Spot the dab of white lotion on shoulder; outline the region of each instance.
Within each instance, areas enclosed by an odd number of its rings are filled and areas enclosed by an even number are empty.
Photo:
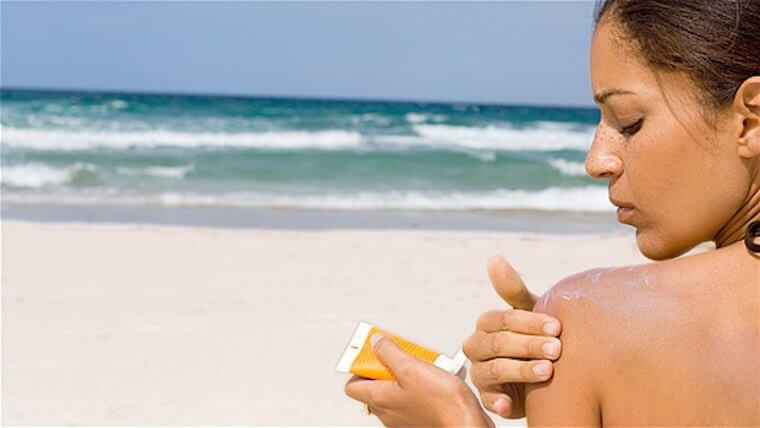
[[[345,350],[336,368],[340,372],[354,374],[361,377],[379,380],[389,380],[394,379],[393,375],[376,357],[369,339],[374,333],[379,333],[392,339],[406,353],[420,360],[434,365],[450,373],[455,374],[461,370],[467,358],[460,348],[453,358],[427,349],[387,332],[379,329],[372,325],[364,322],[360,322],[353,336]]]

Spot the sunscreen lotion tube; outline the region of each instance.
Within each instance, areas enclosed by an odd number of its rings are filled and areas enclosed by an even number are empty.
[[[434,365],[450,373],[455,374],[461,369],[465,362],[466,358],[461,349],[457,351],[456,355],[452,358],[427,349],[379,329],[368,323],[360,322],[353,336],[335,369],[340,372],[349,373],[366,378],[380,380],[390,380],[394,379],[393,375],[376,357],[369,339],[374,333],[380,333],[395,341],[403,351],[420,360]]]

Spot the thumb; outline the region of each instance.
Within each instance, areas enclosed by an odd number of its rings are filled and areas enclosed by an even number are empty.
[[[488,274],[492,284],[499,296],[515,309],[532,310],[537,301],[537,296],[531,293],[517,273],[509,263],[502,256],[492,256],[488,262]]]
[[[379,361],[389,369],[400,384],[408,377],[410,371],[418,361],[416,358],[408,354],[401,349],[395,341],[379,333],[375,333],[370,338],[370,342],[372,346],[373,350]]]

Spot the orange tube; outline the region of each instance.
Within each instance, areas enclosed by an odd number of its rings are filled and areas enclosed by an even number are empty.
[[[420,360],[437,366],[447,371],[454,373],[458,372],[464,363],[464,355],[459,351],[454,359],[430,350],[370,325],[362,322],[358,327],[352,339],[346,349],[337,367],[338,371],[350,373],[366,378],[380,380],[390,380],[394,379],[392,372],[379,361],[374,352],[369,339],[374,333],[380,333],[394,340],[402,350]]]

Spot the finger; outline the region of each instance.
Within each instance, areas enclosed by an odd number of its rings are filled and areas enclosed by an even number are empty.
[[[481,394],[481,401],[486,409],[504,418],[508,418],[512,412],[513,402],[511,398],[507,395],[502,393],[486,392]]]
[[[540,359],[545,358],[551,360],[557,359],[561,352],[561,343],[558,339],[541,336],[526,335],[509,331],[486,333],[482,331],[478,331],[466,341],[463,350],[471,361],[484,361],[496,358],[517,358]]]
[[[344,388],[346,395],[356,400],[367,404],[374,409],[385,408],[389,407],[395,397],[399,397],[400,388],[396,382],[385,380],[374,380],[353,376],[346,384]]]
[[[351,398],[361,402],[367,403],[370,398],[371,380],[356,376],[352,376],[345,384],[344,389],[345,394]]]
[[[421,362],[414,357],[405,352],[391,339],[379,333],[374,333],[370,339],[375,354],[380,362],[390,370],[399,384],[403,386],[405,382],[409,381],[413,371]]]
[[[472,364],[471,373],[471,379],[474,385],[481,391],[497,391],[502,384],[509,383],[536,383],[548,380],[551,376],[553,369],[551,362],[546,360],[530,361],[525,361],[501,358],[491,360]]]
[[[559,335],[561,328],[560,322],[555,318],[543,313],[514,309],[510,310],[495,310],[487,312],[480,316],[477,322],[476,329],[488,332],[510,331],[532,335],[544,335],[555,336]]]
[[[501,298],[514,308],[518,309],[531,310],[537,301],[537,297],[528,291],[527,287],[517,273],[507,261],[502,256],[492,256],[488,262],[488,274],[494,288]]]

